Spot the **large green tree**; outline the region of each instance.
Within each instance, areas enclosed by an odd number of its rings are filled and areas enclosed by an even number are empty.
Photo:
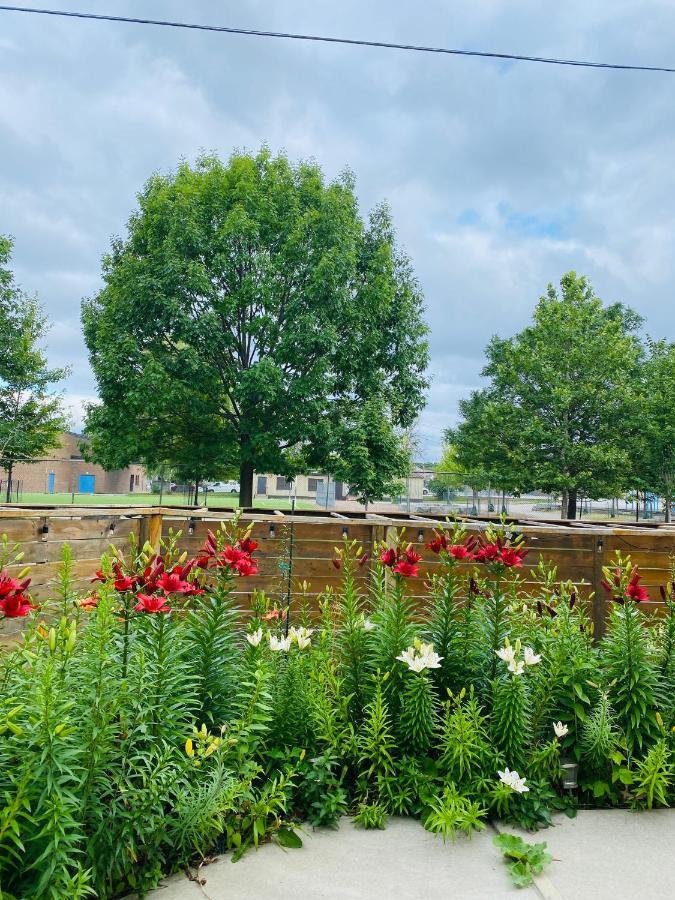
[[[482,374],[491,382],[461,405],[462,421],[449,435],[456,448],[459,463],[484,473],[500,488],[517,492],[535,488],[563,496],[562,518],[575,516],[577,496],[595,498],[614,495],[629,486],[631,476],[630,429],[637,403],[642,349],[637,332],[642,321],[633,311],[618,303],[605,307],[586,278],[571,271],[562,277],[559,292],[550,284],[534,310],[532,324],[511,338],[492,337],[486,351],[487,362]]]
[[[89,410],[87,426],[96,456],[104,465],[119,466],[139,457],[150,467],[194,459],[194,477],[215,477],[223,465],[239,467],[241,506],[251,505],[253,469],[291,476],[315,466],[346,474],[365,496],[378,495],[389,462],[382,452],[385,437],[413,422],[423,404],[427,351],[420,290],[407,259],[397,250],[389,210],[380,205],[364,223],[358,211],[352,178],[348,173],[327,184],[317,165],[292,163],[263,149],[256,155],[236,152],[226,164],[211,156],[180,166],[174,174],[153,176],[142,190],[125,239],[116,240],[103,264],[104,289],[82,306],[85,335],[102,402]]]
[[[31,462],[59,444],[61,433],[68,425],[63,411],[61,395],[53,390],[53,386],[68,374],[66,369],[49,368],[41,344],[49,328],[48,322],[35,298],[27,296],[17,284],[10,268],[12,245],[11,239],[0,235],[0,340],[2,344],[0,355],[0,468],[6,472],[6,501],[11,501],[12,471],[18,461]]]
[[[671,522],[671,506],[675,497],[675,345],[664,341],[649,341],[648,354],[642,368],[641,393],[635,420],[630,430],[634,472],[632,480],[634,487],[655,493],[663,498],[666,522]]]

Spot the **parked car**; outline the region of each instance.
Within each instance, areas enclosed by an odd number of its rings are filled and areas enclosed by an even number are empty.
[[[233,480],[231,481],[221,481],[211,482],[206,484],[206,490],[210,492],[219,493],[224,493],[239,494],[240,490],[240,484]]]

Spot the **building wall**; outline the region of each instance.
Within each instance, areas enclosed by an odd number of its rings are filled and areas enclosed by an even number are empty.
[[[320,482],[327,483],[328,476],[321,473],[314,473],[297,475],[293,482],[289,485],[283,477],[271,474],[254,473],[253,498],[287,498],[293,496],[304,499],[315,499],[317,494],[317,487]],[[340,482],[335,482],[336,488],[336,499],[346,499],[349,490],[348,486]]]
[[[61,446],[53,450],[49,458],[42,459],[34,463],[24,463],[16,465],[12,474],[13,480],[21,481],[23,493],[50,493],[50,474],[53,473],[53,493],[63,493],[80,492],[81,488],[88,492],[87,488],[91,485],[91,479],[85,476],[93,476],[93,493],[138,493],[147,491],[147,476],[143,467],[139,465],[133,465],[121,470],[106,471],[99,465],[86,462],[82,457],[80,445],[85,439],[76,433],[68,432],[63,435]]]

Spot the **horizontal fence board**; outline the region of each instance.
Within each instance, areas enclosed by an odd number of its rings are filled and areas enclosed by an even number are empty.
[[[331,565],[336,551],[352,540],[373,557],[381,540],[391,543],[397,536],[423,554],[419,578],[406,581],[406,591],[414,598],[422,599],[433,576],[441,571],[440,559],[424,547],[445,524],[420,516],[415,518],[355,515],[340,517],[316,511],[304,511],[293,516],[268,510],[244,513],[239,520],[239,531],[247,529],[258,543],[258,575],[235,580],[234,590],[240,604],[247,606],[254,591],[266,591],[275,602],[287,595],[288,575],[281,567],[287,563],[292,544],[291,590],[296,593],[301,582],[309,582],[308,596],[316,609],[318,596],[328,589],[338,590],[343,575]],[[10,543],[19,543],[25,555],[20,565],[11,567],[13,573],[30,564],[35,598],[42,599],[53,595],[63,544],[69,542],[74,557],[73,576],[77,589],[88,591],[102,552],[109,552],[111,544],[123,550],[132,534],[142,541],[181,532],[177,546],[194,556],[201,548],[209,530],[218,531],[223,521],[227,530],[232,531],[232,512],[199,508],[180,510],[158,507],[51,507],[47,505],[25,509],[15,506],[0,508],[0,534],[6,533]],[[557,569],[557,580],[586,585],[582,598],[599,591],[601,599],[596,603],[596,626],[607,604],[599,583],[603,565],[611,565],[615,550],[631,555],[634,564],[639,566],[651,599],[642,608],[655,614],[663,609],[658,588],[670,579],[672,557],[675,553],[675,527],[543,522],[527,520],[512,523],[514,533],[522,533],[529,551],[519,572],[521,594],[536,594],[539,584],[535,573],[540,557]],[[470,519],[464,523],[469,536],[485,531],[486,520]],[[362,590],[366,591],[370,562],[356,573]],[[472,565],[459,562],[457,570],[468,578]]]

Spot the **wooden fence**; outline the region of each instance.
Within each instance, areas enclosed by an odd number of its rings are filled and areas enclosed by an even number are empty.
[[[182,532],[179,545],[193,554],[204,541],[207,529],[232,516],[232,510],[180,509],[165,507],[32,507],[8,506],[0,509],[0,534],[21,545],[24,555],[21,566],[32,565],[32,591],[39,600],[51,597],[64,543],[70,543],[74,559],[74,575],[79,589],[86,590],[102,553],[112,545],[123,548],[131,534],[158,547],[160,538],[168,536],[170,530]],[[285,513],[256,511],[242,515],[243,524],[253,521],[253,538],[259,542],[259,575],[238,580],[237,589],[243,605],[249,604],[253,590],[264,590],[276,597],[285,595],[289,578],[294,591],[303,580],[309,583],[310,598],[340,584],[340,574],[331,564],[335,548],[346,538],[357,541],[369,553],[380,541],[392,539],[394,529],[405,529],[405,537],[424,555],[421,576],[428,576],[438,564],[437,558],[423,547],[443,520],[427,516],[393,517],[367,514],[346,516],[335,513],[307,512]],[[612,561],[615,549],[630,556],[640,568],[651,598],[643,608],[656,611],[661,604],[659,589],[670,578],[671,554],[675,554],[675,527],[662,525],[617,525],[525,520],[512,522],[515,528],[524,534],[529,551],[523,571],[525,589],[532,586],[531,568],[537,565],[540,555],[558,567],[558,578],[586,586],[581,593],[590,600],[597,635],[602,633],[606,613],[604,593],[600,586],[602,567]],[[486,519],[472,519],[465,522],[470,532],[484,529]],[[425,577],[409,581],[413,593],[423,593]],[[366,581],[369,569],[365,565],[361,577]]]

